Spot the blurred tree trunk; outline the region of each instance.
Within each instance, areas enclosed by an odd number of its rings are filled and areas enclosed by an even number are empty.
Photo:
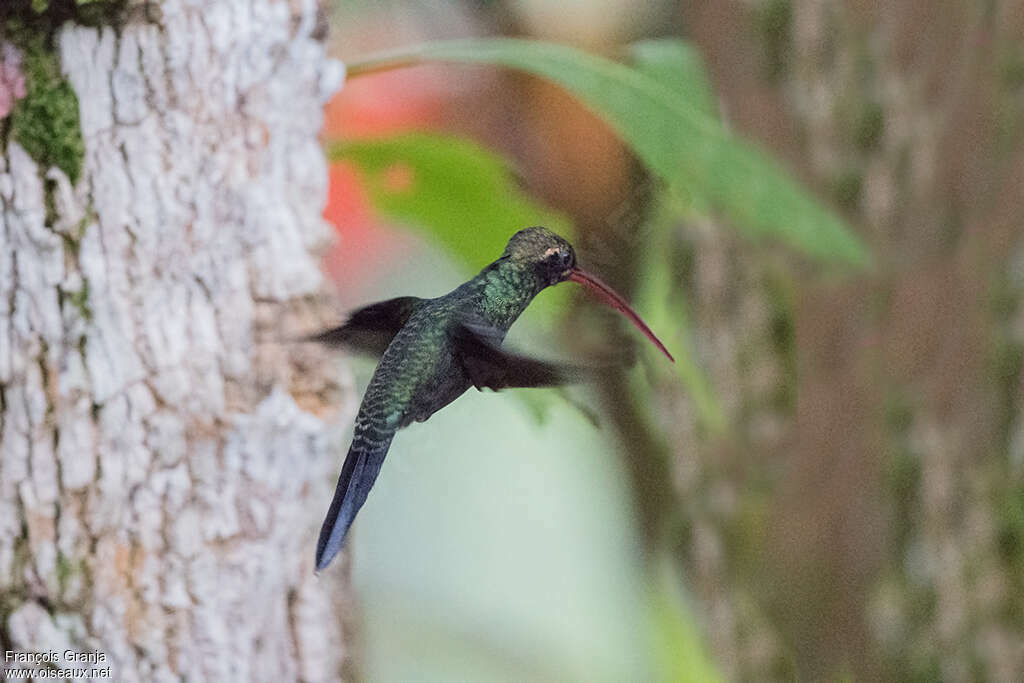
[[[731,679],[758,680],[803,678],[834,679],[852,672],[858,680],[1015,681],[1024,669],[1024,445],[1024,245],[1019,221],[1024,212],[1024,8],[1019,1],[984,3],[883,3],[764,0],[687,4],[682,22],[704,51],[731,123],[782,157],[857,225],[877,255],[875,273],[845,282],[824,279],[809,269],[777,268],[722,229],[693,238],[698,256],[691,283],[706,362],[736,429],[725,444],[679,437],[679,472],[694,527],[690,536],[691,570],[716,651]]]
[[[315,534],[338,456],[328,425],[309,411],[337,402],[336,386],[298,350],[267,341],[311,322],[286,317],[319,315],[321,278],[312,250],[329,236],[320,215],[326,192],[325,164],[316,138],[324,99],[341,84],[341,68],[324,56],[316,1],[244,0],[212,4],[165,0],[132,14],[117,28],[66,24],[56,32],[53,49],[77,102],[84,153],[78,178],[34,158],[14,135],[0,157],[0,634],[4,650],[103,652],[114,680],[317,680],[338,678],[342,653],[341,624],[332,601],[340,571],[318,580],[311,571]]]

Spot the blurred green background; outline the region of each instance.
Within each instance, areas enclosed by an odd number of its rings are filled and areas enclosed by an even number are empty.
[[[622,2],[617,0],[446,2],[335,2],[329,13],[331,45],[350,68],[350,80],[326,110],[324,142],[333,163],[327,216],[338,227],[338,244],[324,260],[347,307],[399,294],[441,295],[496,257],[514,230],[541,223],[571,238],[585,266],[625,292],[678,359],[670,366],[611,313],[566,284],[541,295],[510,335],[509,344],[547,358],[596,359],[627,350],[636,366],[592,386],[559,391],[470,392],[440,413],[400,434],[355,529],[349,563],[354,591],[352,677],[365,680],[1016,681],[1024,675],[1024,416],[1022,358],[1024,347],[1024,146],[1024,2]],[[360,388],[373,367],[354,360]]]

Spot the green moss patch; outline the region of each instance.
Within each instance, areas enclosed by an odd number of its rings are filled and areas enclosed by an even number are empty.
[[[78,101],[75,93],[62,75],[55,45],[55,36],[58,29],[69,22],[88,26],[109,25],[119,26],[129,5],[126,0],[0,0],[4,8],[0,20],[0,38],[13,45],[22,53],[22,69],[26,84],[26,96],[16,103],[8,119],[0,122],[0,145],[15,139],[43,168],[58,167],[74,182],[79,179],[84,151],[84,144],[81,134]]]
[[[56,55],[42,46],[42,41],[36,40],[23,53],[23,67],[26,80],[26,97],[15,105],[10,122],[10,138],[21,144],[32,158],[45,167],[58,166],[74,183],[79,178],[84,152],[84,143],[82,139],[77,98],[74,91],[61,75]]]

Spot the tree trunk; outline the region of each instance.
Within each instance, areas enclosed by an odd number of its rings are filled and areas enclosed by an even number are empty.
[[[323,102],[342,82],[341,65],[327,59],[317,33],[319,7],[315,1],[240,0],[214,4],[166,0],[117,28],[66,24],[55,34],[55,47],[65,79],[77,96],[84,155],[78,179],[33,158],[15,136],[8,141],[0,162],[0,595],[3,650],[57,652],[64,667],[64,649],[101,654],[114,680],[318,680],[338,677],[342,655],[340,620],[329,596],[338,594],[338,571],[318,579],[311,570],[316,531],[339,456],[332,429],[313,409],[338,402],[337,387],[305,352],[273,342],[318,312],[322,280],[312,251],[329,237],[320,215],[326,191],[325,162],[316,138]]]
[[[884,3],[759,0],[687,3],[685,25],[703,49],[732,124],[782,157],[856,224],[875,252],[873,272],[839,282],[799,268],[777,269],[750,248],[719,236],[697,238],[700,259],[691,287],[709,368],[737,430],[726,445],[677,442],[680,465],[694,471],[684,498],[708,523],[692,535],[693,577],[719,660],[731,680],[869,680],[1018,681],[1024,666],[1024,454],[1024,246],[1019,223],[1024,210],[1023,12],[1020,0],[985,3]],[[757,388],[784,388],[775,397]]]

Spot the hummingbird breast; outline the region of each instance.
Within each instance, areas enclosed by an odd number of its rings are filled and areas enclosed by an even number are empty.
[[[365,393],[360,412],[373,412],[382,416],[389,427],[396,429],[406,426],[414,421],[424,421],[466,391],[471,385],[454,353],[448,330],[450,311],[441,301],[433,301],[415,313],[395,337],[383,355]]]

